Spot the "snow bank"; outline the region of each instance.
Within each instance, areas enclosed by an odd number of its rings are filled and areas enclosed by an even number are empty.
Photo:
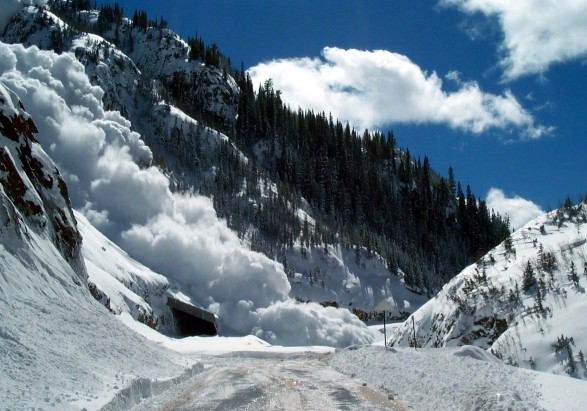
[[[281,264],[246,248],[223,220],[218,219],[210,199],[198,196],[171,193],[168,179],[158,168],[151,166],[152,153],[136,132],[131,131],[129,122],[117,112],[104,111],[101,101],[104,91],[90,83],[82,65],[69,54],[60,55],[18,45],[0,44],[0,80],[16,92],[37,123],[39,140],[57,164],[67,182],[74,207],[82,211],[89,221],[126,250],[133,257],[182,286],[195,303],[220,315],[221,326],[246,334],[254,331],[258,335],[269,336],[272,342],[287,344],[291,334],[307,336],[305,344],[320,345],[326,344],[341,345],[371,341],[372,335],[366,327],[353,319],[346,310],[323,309],[313,305],[295,304],[289,299],[290,286]],[[295,329],[303,329],[307,325],[295,322],[282,323],[268,320],[268,310],[274,305],[273,311],[293,313],[297,321],[311,321],[308,327],[315,331],[296,334]],[[345,326],[342,332],[335,331],[342,322]]]
[[[496,357],[484,350],[478,347],[469,345],[467,346],[463,346],[455,349],[452,355],[459,357],[465,357],[483,361],[501,363]]]
[[[334,367],[345,374],[354,375],[374,387],[384,388],[402,402],[419,411],[434,410],[559,410],[582,410],[587,399],[587,382],[508,366],[487,358],[481,349],[473,347],[454,349],[431,349],[385,348],[372,347],[354,347],[337,352],[331,362]]]
[[[127,386],[116,393],[114,397],[106,404],[100,408],[100,411],[114,411],[130,409],[146,398],[157,396],[173,387],[178,385],[192,377],[196,374],[203,371],[204,367],[201,363],[196,363],[180,375],[176,377],[167,379],[159,379],[155,380],[146,378],[138,378],[131,381]]]

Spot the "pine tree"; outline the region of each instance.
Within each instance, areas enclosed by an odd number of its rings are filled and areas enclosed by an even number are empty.
[[[448,174],[448,186],[451,197],[454,198],[456,197],[456,184],[455,180],[454,171],[452,167],[449,167]]]
[[[568,344],[566,348],[567,350],[567,359],[566,370],[567,374],[571,375],[575,375],[576,373],[576,365],[571,346]]]
[[[587,367],[585,361],[584,355],[581,350],[580,350],[577,356],[577,358],[581,367],[582,368],[584,373],[587,373]]]
[[[535,306],[537,310],[541,313],[544,311],[542,295],[540,288],[537,288],[537,291],[535,299]]]
[[[518,301],[518,297],[513,289],[510,289],[509,292],[508,297],[508,301],[512,303],[514,303]]]
[[[527,291],[535,284],[536,280],[534,275],[534,271],[530,262],[531,261],[528,261],[525,270],[524,268],[523,276],[522,287],[524,291]]]
[[[579,285],[579,278],[574,262],[571,262],[570,271],[570,272],[567,277],[568,277],[569,281],[571,281],[575,287],[578,287]]]
[[[538,263],[540,267],[544,268],[544,251],[543,244],[541,243],[539,244],[538,257]]]
[[[505,238],[504,242],[504,246],[506,253],[506,255],[510,255],[510,254],[514,256],[516,255],[516,253],[511,236],[509,236]]]

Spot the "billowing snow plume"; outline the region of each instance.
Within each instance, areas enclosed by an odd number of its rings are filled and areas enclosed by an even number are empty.
[[[202,366],[192,368],[192,362],[145,340],[126,328],[89,295],[86,285],[86,271],[81,254],[82,238],[78,232],[65,185],[55,165],[36,140],[37,127],[15,94],[0,81],[0,351],[3,360],[0,369],[0,399],[3,409],[55,409],[64,410],[97,409],[112,400],[114,405],[129,405],[139,397],[131,391],[138,392],[141,384],[150,392],[160,384],[156,380],[167,380],[171,377],[186,378]]]
[[[37,123],[40,142],[58,165],[67,182],[74,207],[80,209],[92,223],[127,250],[132,256],[180,284],[195,302],[219,314],[223,325],[242,333],[253,332],[275,343],[291,343],[290,337],[295,334],[297,344],[319,344],[342,345],[369,342],[372,337],[366,327],[345,310],[326,309],[319,306],[296,304],[288,298],[290,286],[282,266],[262,254],[250,251],[216,214],[209,199],[192,195],[172,193],[169,189],[169,179],[157,168],[151,165],[152,153],[136,133],[131,131],[129,122],[118,113],[104,110],[101,101],[104,92],[91,84],[81,64],[68,54],[59,55],[33,47],[26,49],[20,45],[6,45],[0,42],[0,81],[17,93]]]

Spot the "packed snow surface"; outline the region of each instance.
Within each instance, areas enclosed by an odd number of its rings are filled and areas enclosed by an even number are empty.
[[[339,410],[350,409],[360,411],[391,410],[400,409],[396,403],[390,399],[385,391],[368,386],[361,381],[336,371],[328,365],[328,355],[304,354],[294,356],[282,355],[273,357],[257,357],[230,356],[208,359],[202,372],[160,396],[148,399],[137,406],[134,410],[168,409],[265,410]]]
[[[346,374],[355,376],[367,382],[369,386],[377,387],[387,390],[413,409],[421,411],[432,410],[583,410],[587,399],[587,383],[584,381],[517,368],[503,364],[494,357],[478,347],[442,348],[431,349],[389,348],[372,346],[351,347],[336,353],[330,362],[334,368]]]

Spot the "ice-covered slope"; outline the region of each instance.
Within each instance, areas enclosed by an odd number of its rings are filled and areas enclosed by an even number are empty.
[[[190,361],[150,343],[127,328],[91,297],[86,285],[86,272],[81,253],[81,239],[67,195],[67,190],[55,165],[36,141],[36,126],[14,93],[0,83],[0,319],[0,351],[3,357],[0,372],[0,396],[3,405],[11,409],[37,408],[68,409],[95,408],[114,399],[117,392],[143,377],[145,386],[153,379],[175,377],[190,369]]]
[[[437,347],[473,344],[488,350],[508,362],[522,367],[586,378],[587,374],[583,354],[587,352],[587,329],[584,325],[584,316],[587,309],[587,205],[583,203],[576,206],[567,203],[563,208],[543,215],[515,232],[511,238],[490,252],[476,264],[467,268],[444,287],[437,296],[426,304],[400,327],[391,342],[396,345],[413,345],[413,323],[416,329],[416,341],[419,346]]]

